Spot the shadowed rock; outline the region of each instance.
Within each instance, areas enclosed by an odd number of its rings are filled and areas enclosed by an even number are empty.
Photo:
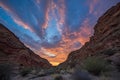
[[[75,80],[91,80],[91,79],[88,73],[87,72],[83,72],[79,70],[75,71],[72,75],[72,79]]]
[[[21,66],[21,65],[24,66],[38,66],[42,68],[50,68],[51,66],[51,65],[47,60],[42,58],[33,52],[22,43],[19,39],[20,38],[18,38],[10,31],[4,26],[1,24],[0,25],[0,63],[5,62],[5,63],[8,62],[14,63]]]

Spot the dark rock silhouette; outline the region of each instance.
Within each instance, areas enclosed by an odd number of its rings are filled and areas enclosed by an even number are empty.
[[[21,66],[38,66],[42,68],[50,68],[51,66],[51,65],[47,60],[42,58],[33,52],[22,43],[15,35],[4,26],[1,24],[0,25],[0,63],[4,63],[9,62],[14,63]]]

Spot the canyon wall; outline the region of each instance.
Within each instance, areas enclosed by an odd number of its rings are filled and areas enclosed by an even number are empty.
[[[0,63],[5,63],[9,62],[14,63],[18,65],[27,66],[38,66],[42,68],[50,68],[51,66],[51,64],[45,59],[44,59],[37,55],[24,45],[19,39],[20,38],[18,38],[9,30],[4,26],[1,24],[0,25]]]
[[[80,64],[81,60],[85,59],[86,57],[91,56],[102,54],[106,55],[107,56],[112,56],[110,57],[117,55],[117,60],[120,60],[120,3],[119,3],[115,6],[114,6],[111,8],[98,19],[97,23],[94,28],[94,33],[92,37],[90,37],[90,41],[85,43],[85,45],[81,48],[78,50],[74,51],[69,54],[68,58],[65,62],[60,64],[59,66],[66,67],[69,65],[73,65]],[[114,59],[113,57],[112,59]]]

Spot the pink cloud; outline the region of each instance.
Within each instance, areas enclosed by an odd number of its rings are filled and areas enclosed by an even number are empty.
[[[14,13],[12,9],[12,8],[9,7],[1,3],[0,2],[0,6],[6,10],[10,15],[11,13],[11,17],[12,17],[14,22],[24,28],[29,30],[33,32],[33,31],[30,26],[26,23],[25,23],[17,16],[18,15]]]
[[[57,56],[53,58],[43,55],[41,55],[42,57],[47,59],[52,63],[54,64],[55,63],[59,64],[60,63],[66,60],[68,55],[70,52],[78,49],[83,45],[85,44],[85,42],[89,41],[89,37],[91,36],[93,31],[92,30],[91,26],[90,25],[90,21],[87,17],[83,22],[83,23],[78,32],[71,32],[70,33],[69,28],[65,27],[64,31],[61,31],[65,33],[62,33],[62,39],[58,45],[56,47],[52,48],[45,48],[46,51],[50,53],[52,53],[56,55]],[[80,45],[76,47],[73,46],[77,43],[81,44]],[[72,36],[75,38],[70,38]]]
[[[93,1],[88,1],[89,5],[89,12],[91,15],[94,11],[96,5],[98,4],[99,0],[91,0]]]

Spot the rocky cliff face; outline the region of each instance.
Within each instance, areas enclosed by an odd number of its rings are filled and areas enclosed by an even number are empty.
[[[0,25],[0,63],[5,62],[11,62],[19,65],[28,66],[37,66],[47,68],[51,67],[51,63],[50,65],[49,62],[45,59],[44,59],[39,56],[35,54],[29,49],[26,47],[25,46],[16,36],[1,24]]]
[[[66,67],[65,66],[73,64],[73,63],[76,64],[78,63],[79,64],[82,59],[84,59],[89,56],[93,56],[95,55],[102,54],[113,57],[114,56],[117,54],[118,56],[119,54],[119,56],[114,59],[115,61],[115,59],[120,60],[120,7],[120,3],[119,3],[115,6],[114,6],[110,9],[102,16],[101,16],[97,22],[97,23],[94,28],[94,34],[91,38],[90,36],[90,41],[85,43],[85,45],[80,49],[76,51],[71,52],[70,55],[69,55],[67,60],[63,63],[58,66],[62,66]]]

